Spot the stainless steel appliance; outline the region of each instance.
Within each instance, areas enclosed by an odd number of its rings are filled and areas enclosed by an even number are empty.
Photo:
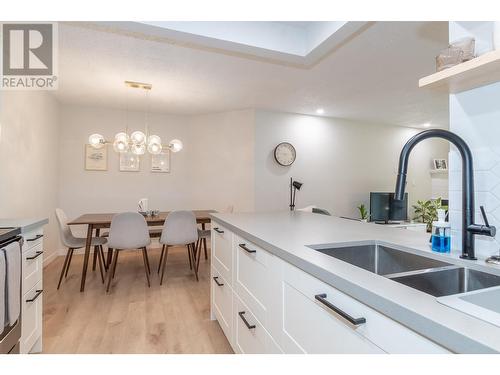
[[[3,331],[0,335],[0,354],[18,354],[20,350],[21,326],[21,312],[16,322],[12,325],[4,327]],[[13,242],[18,241],[20,244],[20,252],[23,239],[20,235],[20,228],[0,228],[0,249]],[[22,273],[20,269],[19,274],[21,278],[21,285],[19,293],[22,294]],[[5,309],[5,305],[0,305],[0,309]],[[0,277],[4,277],[7,275],[0,273]],[[22,311],[22,306],[20,306],[20,311]],[[20,298],[20,304],[23,299]]]

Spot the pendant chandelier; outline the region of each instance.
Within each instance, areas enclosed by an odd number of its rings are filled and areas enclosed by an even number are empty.
[[[145,123],[146,133],[139,130],[133,131],[129,136],[128,128],[126,128],[125,132],[120,132],[115,135],[113,142],[107,141],[101,134],[95,133],[89,136],[88,140],[90,145],[97,149],[101,148],[108,144],[112,144],[114,151],[120,153],[131,152],[136,155],[143,155],[147,152],[154,155],[160,154],[164,149],[168,149],[173,152],[180,152],[184,146],[180,140],[176,139],[171,140],[168,145],[163,145],[161,139],[158,135],[150,135],[148,129],[148,111],[146,111],[146,118]],[[144,89],[148,95],[148,92],[153,88],[151,84],[127,81],[124,81],[127,87]],[[149,94],[147,97],[149,101]]]

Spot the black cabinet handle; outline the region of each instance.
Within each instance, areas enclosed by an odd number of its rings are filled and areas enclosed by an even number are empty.
[[[214,230],[215,231],[220,234],[222,234],[225,232],[221,230],[217,227],[215,227]]]
[[[43,251],[37,251],[36,250],[35,255],[28,257],[26,257],[26,260],[33,260],[37,258],[43,254]]]
[[[218,277],[216,276],[217,277],[213,277],[213,279],[218,286],[220,287],[224,285],[224,283],[221,283],[218,281]]]
[[[242,243],[244,244],[239,244],[239,247],[245,250],[246,252],[251,253],[256,253],[256,250],[249,249],[246,245],[247,244]]]
[[[33,238],[29,239],[27,239],[27,242],[32,242],[37,240],[43,237],[43,234],[39,234],[37,235]]]
[[[29,299],[26,300],[27,303],[29,303],[33,302],[42,294],[43,290],[43,289],[41,290],[36,290],[36,293],[33,298]]]
[[[366,323],[366,319],[364,317],[358,318],[354,318],[340,309],[335,306],[328,301],[326,300],[327,296],[327,294],[317,294],[319,295],[315,295],[315,299],[322,303],[323,304],[349,322],[354,325],[360,325]]]
[[[246,311],[242,311],[238,313],[240,317],[246,326],[249,330],[257,328],[256,327],[256,325],[250,325],[249,323],[244,316],[245,312]]]

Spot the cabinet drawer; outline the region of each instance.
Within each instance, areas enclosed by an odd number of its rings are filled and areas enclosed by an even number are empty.
[[[24,240],[23,251],[26,251],[36,246],[42,246],[43,242],[43,230],[44,229],[40,228],[33,231],[27,233],[23,235]]]
[[[235,295],[235,309],[234,313],[235,325],[235,341],[236,351],[243,354],[276,354],[283,353],[279,347],[248,307]]]
[[[21,353],[28,353],[39,338],[41,338],[42,332],[42,316],[43,302],[42,283],[40,282],[34,286],[31,290],[24,294],[23,298],[22,315],[22,326],[21,349]]]
[[[447,353],[445,349],[393,320],[336,289],[291,265],[285,265],[284,270],[283,294],[284,302],[283,321],[284,335],[283,347],[288,350],[284,343],[293,341],[299,344],[302,351],[312,353],[318,352],[339,353],[353,353],[378,352],[382,350],[389,353]],[[365,322],[358,325],[351,324],[342,314],[346,314],[353,318],[364,318]],[[315,297],[321,295],[321,299],[331,305],[327,306]]]
[[[269,265],[271,264],[271,259],[272,255],[258,246],[236,235],[234,237],[234,251],[236,258],[235,283],[235,291],[242,300],[265,326],[267,325],[267,312],[269,307],[270,275]]]
[[[212,267],[212,307],[214,313],[229,342],[233,342],[232,332],[233,322],[233,292],[230,286],[217,269]]]
[[[26,293],[33,288],[36,284],[42,280],[43,264],[43,244],[39,243],[38,245],[34,246],[27,250],[23,252],[22,256],[23,258],[22,272],[23,274],[23,293]]]
[[[212,263],[223,276],[227,283],[232,284],[233,255],[232,246],[233,234],[224,227],[215,222],[214,222],[212,226]]]

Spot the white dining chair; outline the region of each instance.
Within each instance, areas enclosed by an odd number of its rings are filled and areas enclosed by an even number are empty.
[[[119,252],[128,249],[141,249],[142,251],[145,270],[148,287],[150,287],[150,278],[149,280],[150,269],[147,251],[147,246],[151,243],[147,224],[145,218],[140,213],[134,212],[127,212],[116,214],[112,219],[109,232],[108,247],[113,255],[112,265],[108,268],[108,279],[106,292],[109,292],[111,282],[115,275]]]
[[[55,212],[59,227],[60,239],[64,246],[68,248],[61,272],[57,288],[59,290],[63,277],[67,277],[68,272],[71,262],[74,250],[86,247],[86,238],[76,237],[73,234],[68,224],[68,219],[63,209],[57,208]],[[104,284],[104,277],[105,265],[103,247],[107,242],[106,238],[100,237],[92,237],[91,244],[94,248],[94,253],[98,256],[101,278]]]
[[[195,214],[190,211],[171,211],[165,220],[160,239],[162,246],[158,271],[159,273],[161,267],[161,272],[160,285],[162,285],[165,271],[169,246],[187,246],[190,268],[194,270],[196,280],[198,281],[198,275],[197,268],[195,264],[195,244],[198,240],[198,229]]]

